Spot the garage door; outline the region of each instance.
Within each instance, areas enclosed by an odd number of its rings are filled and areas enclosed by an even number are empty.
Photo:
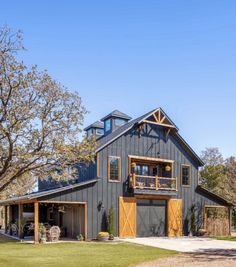
[[[137,235],[138,237],[159,236],[165,236],[166,234],[166,201],[164,200],[159,200],[139,199],[141,200],[137,200]]]

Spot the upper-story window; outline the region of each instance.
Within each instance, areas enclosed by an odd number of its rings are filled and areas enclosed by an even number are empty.
[[[188,165],[181,165],[181,177],[182,185],[185,186],[190,186],[191,172],[191,167]]]
[[[87,137],[89,137],[93,134],[93,130],[91,129],[90,128],[87,132]]]
[[[105,132],[107,132],[111,130],[111,119],[107,119],[105,122]]]
[[[102,136],[103,134],[104,136],[104,130],[102,129],[96,129],[96,135]]]
[[[120,181],[121,172],[121,168],[120,159],[119,157],[111,156],[109,156],[108,159],[108,177],[109,181]]]
[[[125,120],[118,118],[116,118],[115,121],[115,126],[121,126],[125,124]]]

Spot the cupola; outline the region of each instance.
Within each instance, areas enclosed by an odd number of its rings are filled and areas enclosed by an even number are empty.
[[[98,138],[104,135],[104,126],[103,122],[97,121],[95,122],[84,129],[85,132],[86,130],[87,136],[88,137],[89,137],[93,135],[94,135]]]
[[[117,110],[114,110],[114,111],[110,113],[101,119],[104,123],[104,134],[106,135],[114,131],[128,122],[131,118],[131,117]]]

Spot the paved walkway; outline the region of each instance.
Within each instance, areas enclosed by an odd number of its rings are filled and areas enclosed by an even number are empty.
[[[209,238],[193,238],[185,237],[179,238],[152,237],[148,238],[144,238],[126,239],[124,240],[133,243],[151,246],[166,249],[175,250],[180,252],[201,253],[214,253],[218,255],[224,255],[233,256],[236,258],[236,241],[231,241],[217,240]]]

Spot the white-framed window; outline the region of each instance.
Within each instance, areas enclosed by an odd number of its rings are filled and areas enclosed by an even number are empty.
[[[102,136],[103,134],[104,136],[104,129],[96,129],[96,135]]]

